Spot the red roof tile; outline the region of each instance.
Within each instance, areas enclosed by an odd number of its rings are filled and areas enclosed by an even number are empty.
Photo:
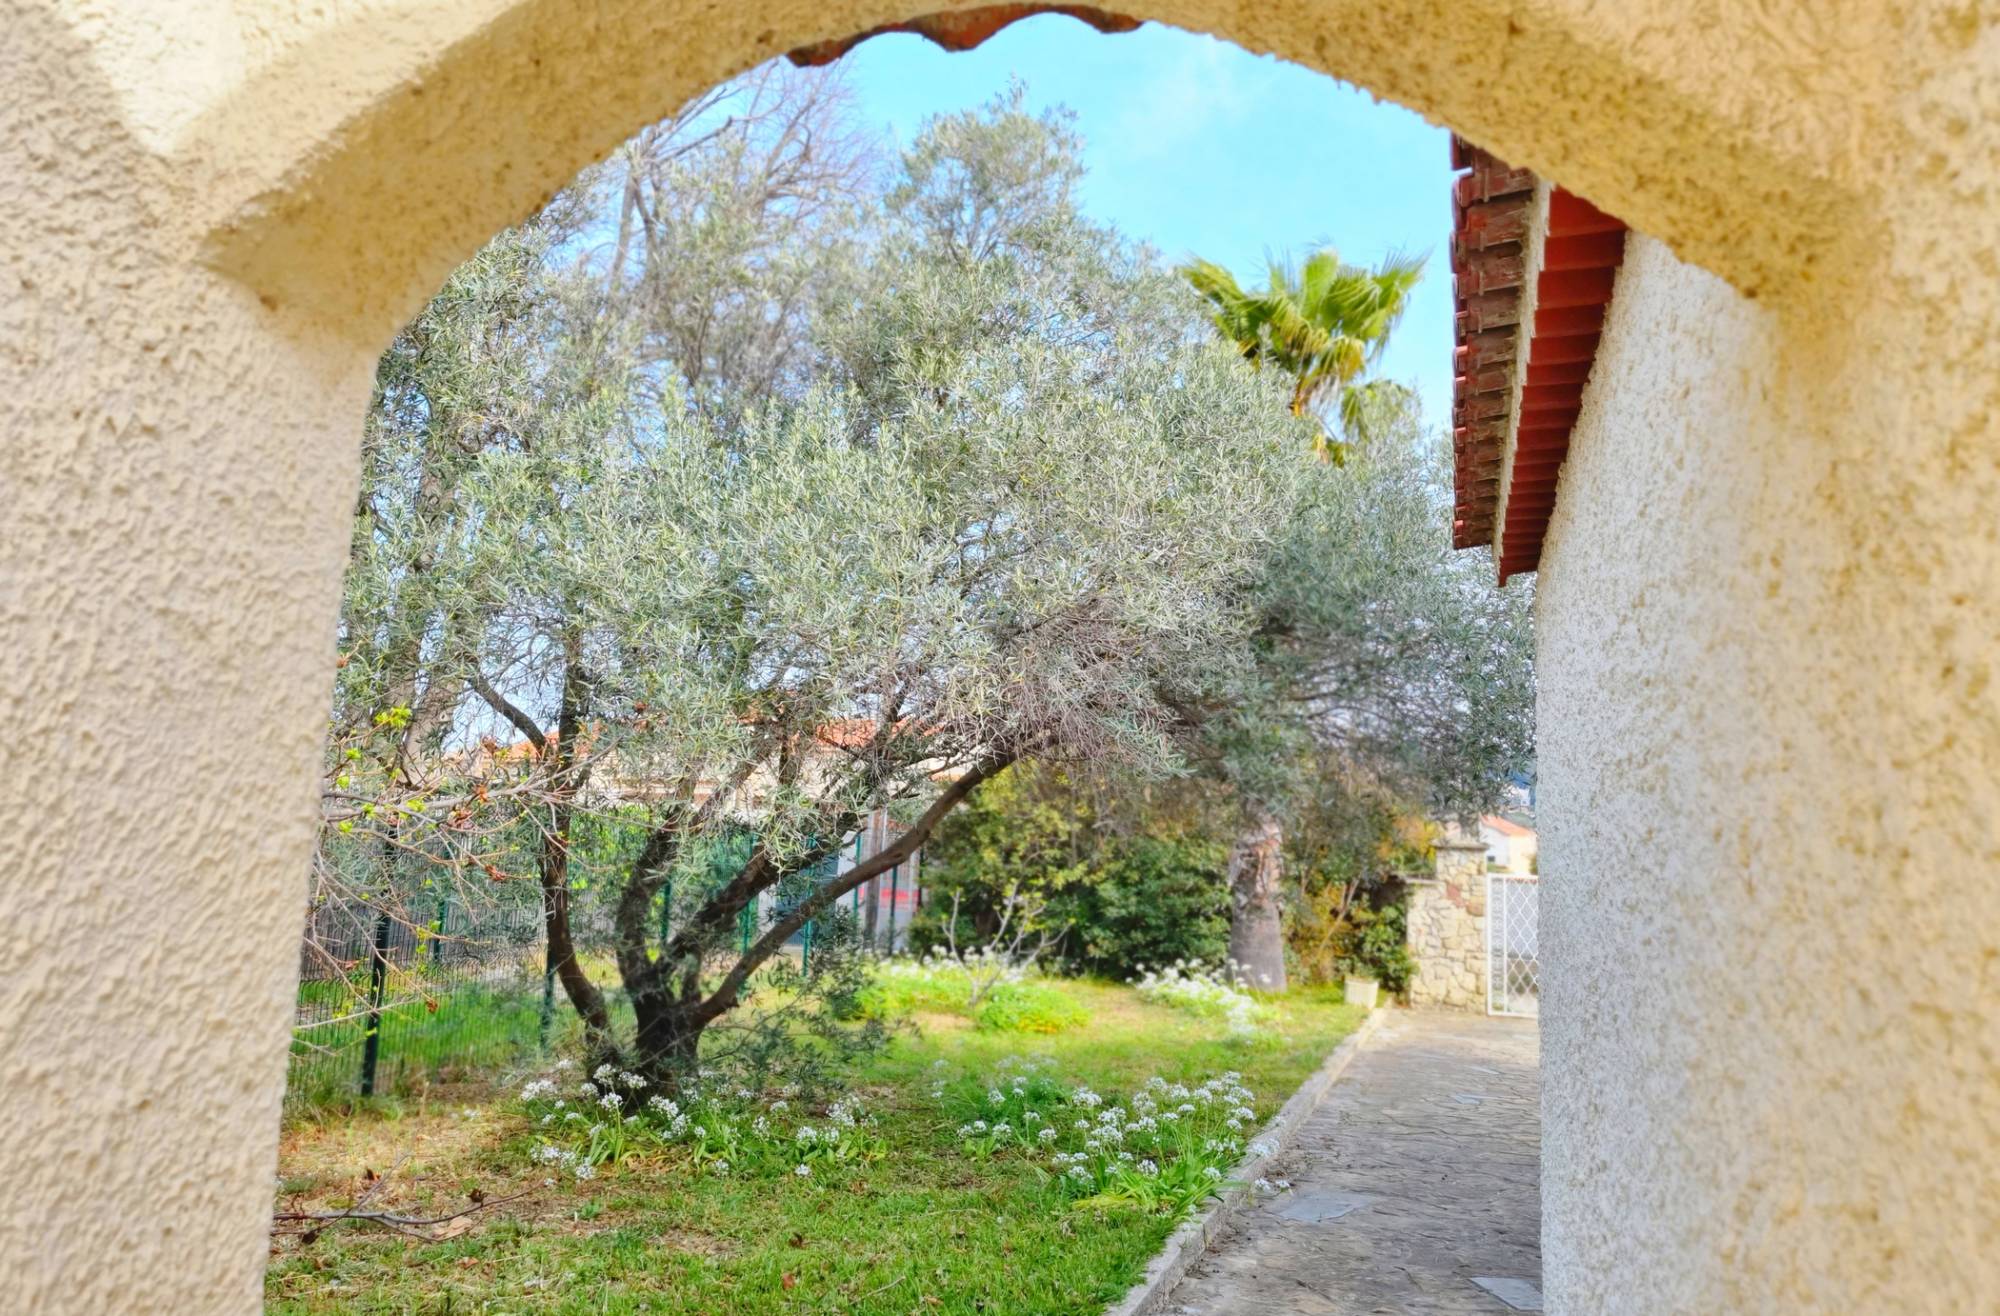
[[[1533,324],[1520,325],[1526,249],[1534,217],[1535,178],[1454,136],[1451,155],[1456,171],[1452,259],[1458,315],[1453,421],[1455,471],[1454,548],[1496,545],[1500,579],[1536,569],[1574,422],[1578,415],[1624,245],[1625,225],[1559,187],[1551,193],[1540,264],[1536,270]],[[1504,492],[1500,482],[1511,422],[1514,453]],[[1527,361],[1515,396],[1517,360]]]

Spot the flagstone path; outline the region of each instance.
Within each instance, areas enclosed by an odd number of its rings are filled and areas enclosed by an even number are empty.
[[[1450,1316],[1540,1310],[1538,1033],[1534,1021],[1395,1011],[1390,1015],[1306,1125],[1276,1172],[1290,1179],[1292,1188],[1249,1206],[1157,1310],[1167,1316]]]

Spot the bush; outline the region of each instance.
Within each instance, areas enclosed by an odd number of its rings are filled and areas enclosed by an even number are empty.
[[[918,1012],[966,1014],[973,986],[969,972],[961,965],[938,953],[919,959],[897,957],[878,961],[871,969],[867,985],[859,992],[859,1009],[865,1018],[895,1018]]]
[[[1056,916],[1072,923],[1062,956],[1067,969],[1123,979],[1136,976],[1144,965],[1189,961],[1221,962],[1227,954],[1229,923],[1228,887],[1225,879],[1226,849],[1218,843],[1200,839],[1142,837],[1106,842],[1092,880],[1063,894]]]
[[[1350,975],[1378,980],[1391,995],[1403,995],[1416,968],[1406,946],[1406,914],[1401,903],[1386,903],[1377,909],[1366,896],[1355,896],[1343,918],[1338,912],[1339,890],[1322,891],[1313,900],[1295,903],[1287,930],[1287,943],[1299,977],[1310,982],[1333,982]]]
[[[1246,1038],[1257,1035],[1274,1014],[1270,1006],[1261,1004],[1226,978],[1220,970],[1206,967],[1199,963],[1176,963],[1167,967],[1147,972],[1138,982],[1137,989],[1142,998],[1199,1016],[1224,1020],[1232,1036]]]
[[[1123,979],[1136,976],[1140,965],[1184,959],[1220,960],[1226,952],[1229,917],[1225,846],[1160,819],[1162,828],[1114,827],[1099,816],[1097,796],[1057,768],[1025,763],[987,782],[938,828],[925,852],[924,879],[932,895],[910,929],[911,946],[918,950],[983,944],[996,936],[1010,891],[1048,902],[1037,920],[1042,926],[1067,929],[1057,954],[1064,970]],[[948,936],[943,923],[956,912],[957,926]]]
[[[1400,995],[1405,992],[1415,971],[1415,962],[1408,952],[1405,909],[1400,905],[1389,905],[1378,911],[1370,909],[1366,901],[1358,901],[1349,914],[1353,929],[1341,967],[1343,973],[1377,979],[1389,993]]]
[[[1089,1011],[1054,985],[1042,982],[1025,981],[1001,984],[993,989],[973,1014],[979,1028],[995,1031],[1052,1034],[1083,1025],[1089,1021]]]

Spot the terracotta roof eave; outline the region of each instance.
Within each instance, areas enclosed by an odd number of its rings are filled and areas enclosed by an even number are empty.
[[[1454,229],[1451,250],[1457,300],[1453,424],[1455,471],[1453,546],[1459,550],[1485,544],[1495,547],[1500,580],[1535,568],[1559,487],[1559,473],[1581,405],[1624,246],[1625,224],[1561,188],[1551,191],[1539,259],[1530,271],[1526,255],[1536,217],[1537,178],[1454,136],[1452,142]]]

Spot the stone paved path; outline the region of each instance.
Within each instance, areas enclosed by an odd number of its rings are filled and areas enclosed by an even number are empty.
[[[1538,1036],[1534,1022],[1397,1011],[1388,1017],[1302,1131],[1282,1164],[1293,1189],[1248,1209],[1161,1306],[1176,1316],[1451,1316],[1519,1310],[1474,1282],[1492,1278],[1527,1310],[1539,1310],[1539,1115]]]

